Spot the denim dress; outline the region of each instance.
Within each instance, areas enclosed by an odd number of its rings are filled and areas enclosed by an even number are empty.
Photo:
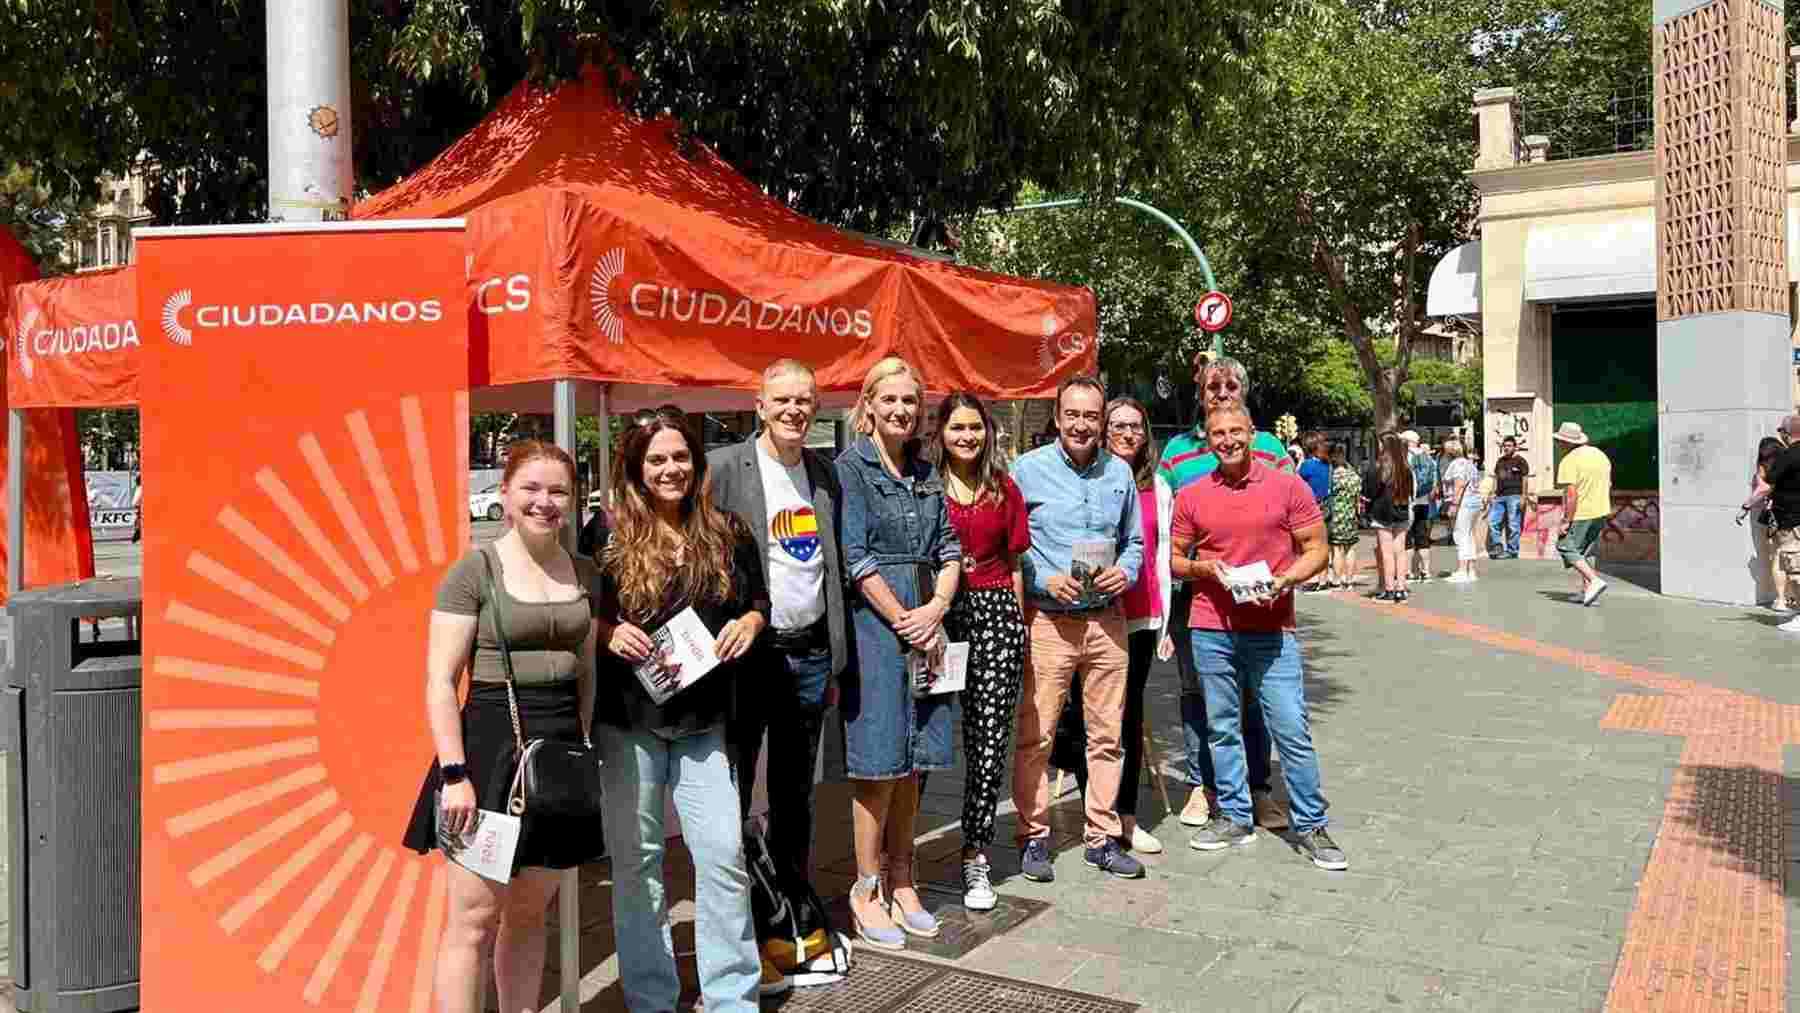
[[[905,677],[905,653],[909,649],[877,611],[854,589],[859,579],[879,573],[904,608],[916,608],[933,594],[932,584],[919,588],[921,563],[934,575],[943,564],[961,560],[962,551],[947,514],[941,481],[929,464],[911,455],[904,464],[905,478],[896,478],[885,469],[872,437],[861,436],[835,461],[843,492],[841,533],[845,574],[849,582],[856,665],[843,674],[839,707],[845,719],[847,775],[858,780],[894,780],[920,771],[946,769],[953,765],[953,730],[959,707],[957,694],[942,694],[914,700]]]

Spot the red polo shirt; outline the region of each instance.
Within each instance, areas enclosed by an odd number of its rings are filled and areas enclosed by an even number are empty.
[[[1193,539],[1196,560],[1218,559],[1237,567],[1265,560],[1273,574],[1280,575],[1298,559],[1293,533],[1324,522],[1322,514],[1305,481],[1253,462],[1245,479],[1233,485],[1217,470],[1182,488],[1173,505],[1171,540]],[[1224,586],[1209,578],[1189,582],[1196,588],[1189,619],[1191,629],[1237,632],[1280,632],[1295,629],[1294,601],[1291,590],[1271,605],[1237,604]]]

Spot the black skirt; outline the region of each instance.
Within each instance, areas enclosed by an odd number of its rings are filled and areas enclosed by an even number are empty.
[[[475,682],[461,713],[466,765],[481,809],[504,812],[515,768],[516,751],[505,685],[501,683]],[[604,838],[600,820],[527,814],[514,860],[514,869],[529,867],[567,869],[604,857]],[[553,686],[519,686],[517,690],[522,730],[527,740],[538,738],[579,742],[581,738],[577,687],[572,682]],[[422,854],[437,848],[436,827],[437,795],[442,783],[435,759],[425,778],[403,839],[403,845]]]

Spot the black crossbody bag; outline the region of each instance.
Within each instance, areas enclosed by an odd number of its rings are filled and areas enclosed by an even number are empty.
[[[502,596],[488,551],[482,550],[485,589],[504,668],[515,746],[515,770],[508,796],[508,812],[524,817],[545,813],[562,816],[599,818],[602,810],[601,760],[588,739],[580,743],[541,739],[526,740],[523,735],[516,694],[514,669],[502,615]]]

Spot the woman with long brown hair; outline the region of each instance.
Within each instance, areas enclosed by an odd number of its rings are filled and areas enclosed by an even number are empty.
[[[756,542],[740,522],[713,507],[706,489],[706,460],[700,438],[681,411],[665,407],[623,434],[612,477],[614,511],[609,541],[601,552],[599,631],[607,649],[600,662],[594,714],[604,761],[605,828],[614,871],[613,906],[622,989],[632,1013],[674,1010],[680,993],[663,884],[665,796],[672,798],[696,872],[695,938],[701,990],[708,1013],[756,1011],[761,967],[752,925],[736,784],[725,741],[725,725],[750,647],[767,624],[768,598]],[[657,633],[690,610],[715,638],[719,666],[659,703],[637,676],[636,667],[662,648]]]
[[[965,794],[962,812],[964,905],[971,910],[990,910],[998,901],[991,885],[985,849],[993,843],[995,813],[1011,748],[1024,661],[1023,579],[1019,559],[1031,544],[1024,500],[1003,466],[996,446],[998,431],[986,406],[971,393],[953,393],[940,404],[931,455],[943,476],[946,505],[963,554],[963,584],[952,605],[948,623],[954,639],[970,643],[966,685],[961,694],[963,741],[966,758]]]
[[[858,437],[836,462],[843,494],[842,545],[846,575],[858,592],[851,607],[858,665],[844,677],[839,706],[845,718],[846,767],[853,784],[853,838],[858,878],[850,893],[850,911],[860,938],[876,948],[903,949],[906,935],[936,937],[940,927],[917,893],[913,857],[920,773],[952,767],[956,694],[914,696],[907,673],[907,654],[934,655],[944,644],[942,625],[960,580],[962,551],[945,507],[943,481],[931,464],[919,456],[916,438],[924,390],[915,368],[892,356],[869,369],[852,419]]]
[[[1377,536],[1378,589],[1372,598],[1398,603],[1409,599],[1405,584],[1405,535],[1411,520],[1410,504],[1415,494],[1406,444],[1392,432],[1381,435],[1377,460],[1366,469],[1363,478],[1363,494],[1369,503],[1367,517]]]
[[[465,554],[441,580],[429,622],[425,705],[437,759],[419,795],[403,843],[420,853],[454,843],[478,823],[477,809],[505,813],[517,757],[503,648],[512,654],[519,724],[525,737],[584,743],[589,734],[597,641],[591,592],[598,579],[592,564],[565,551],[558,536],[573,507],[576,468],[568,453],[553,445],[527,439],[511,444],[500,485],[500,502],[510,525],[498,539]],[[554,870],[574,867],[601,856],[598,828],[578,819],[532,814],[523,824],[509,883],[497,883],[453,862],[447,867],[448,913],[437,957],[436,988],[439,1013],[476,1013],[483,947],[491,940],[500,1010],[511,1013],[537,1008],[546,944],[545,911],[560,879]],[[466,703],[458,705],[458,691],[465,669],[470,679]]]

